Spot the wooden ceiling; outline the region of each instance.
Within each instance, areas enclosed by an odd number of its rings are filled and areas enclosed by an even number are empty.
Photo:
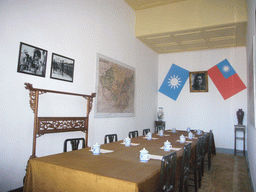
[[[159,54],[166,53],[179,52],[199,50],[210,49],[223,48],[230,47],[245,46],[246,36],[246,22],[237,22],[229,23],[211,26],[212,25],[203,26],[198,28],[181,30],[170,31],[161,33],[155,33],[135,36],[153,50]],[[184,2],[190,0],[125,0],[130,7],[136,11],[140,11],[146,9],[151,9],[160,6],[169,6],[172,4]]]
[[[237,24],[232,24],[214,27],[196,29],[194,30],[190,30],[166,33],[154,35],[150,35],[138,37],[142,42],[152,49],[158,53],[163,53],[180,52],[197,50],[210,49],[223,48],[230,47],[245,46],[245,32],[243,29],[247,28],[245,23],[239,23]]]

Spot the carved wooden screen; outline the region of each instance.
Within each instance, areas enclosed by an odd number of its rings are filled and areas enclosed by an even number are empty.
[[[29,90],[30,91],[29,96],[30,94],[30,106],[34,113],[34,126],[33,141],[33,145],[32,154],[30,158],[35,158],[36,156],[36,138],[42,135],[50,133],[66,132],[75,131],[81,131],[85,133],[86,133],[85,139],[86,141],[86,145],[87,147],[88,139],[88,130],[89,114],[92,108],[93,99],[96,95],[96,93],[92,93],[91,95],[87,95],[72,93],[64,92],[49,90],[33,88],[32,84],[26,83],[25,84],[25,88]],[[51,93],[70,95],[75,96],[80,96],[86,99],[87,101],[87,113],[86,117],[38,117],[38,109],[39,95],[43,94],[48,92]]]

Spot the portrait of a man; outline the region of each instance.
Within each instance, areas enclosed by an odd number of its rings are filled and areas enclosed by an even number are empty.
[[[189,73],[190,83],[190,92],[208,92],[208,78],[207,71],[201,71],[197,72],[191,72]]]

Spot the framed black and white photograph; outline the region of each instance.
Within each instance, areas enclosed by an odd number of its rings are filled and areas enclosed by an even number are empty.
[[[208,92],[208,76],[207,71],[198,71],[196,72],[189,72],[190,86],[190,92]]]
[[[21,42],[20,45],[19,55],[18,62],[17,72],[33,75],[44,77],[45,77],[46,68],[47,60],[47,54],[48,52],[46,50]]]
[[[51,72],[51,73],[50,77],[53,79],[63,80],[64,81],[73,82],[74,68],[74,64],[75,60],[64,56],[53,53],[52,54]]]

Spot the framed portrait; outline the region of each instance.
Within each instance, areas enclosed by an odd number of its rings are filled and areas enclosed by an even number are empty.
[[[208,76],[207,71],[198,71],[196,72],[189,72],[190,88],[190,92],[208,92]]]
[[[48,52],[45,50],[41,48],[36,47],[22,42],[20,42],[20,48],[19,52],[18,63],[17,72],[33,75],[44,77],[45,77],[46,68],[47,60],[47,56]]]
[[[55,79],[71,82],[73,82],[74,68],[74,66],[75,60],[61,55],[55,54],[57,53],[52,53],[51,71],[51,73],[50,78]]]

